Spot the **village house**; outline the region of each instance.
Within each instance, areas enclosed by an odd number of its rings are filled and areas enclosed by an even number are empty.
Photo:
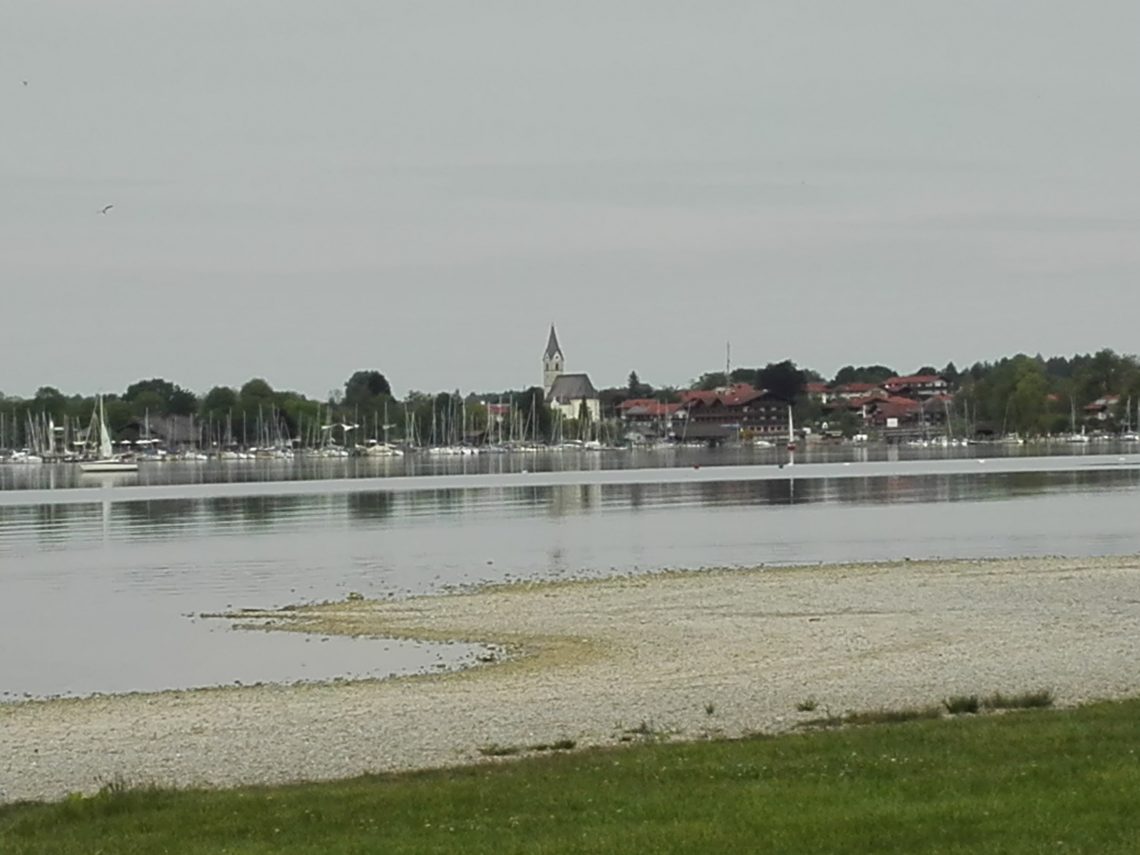
[[[889,395],[910,398],[916,400],[922,400],[945,394],[949,391],[949,384],[941,375],[934,374],[922,375],[899,376],[888,379],[881,386]]]
[[[879,386],[873,383],[857,382],[852,382],[839,385],[830,390],[829,396],[830,400],[840,399],[847,400],[860,399],[870,397],[887,397],[887,393]]]
[[[741,383],[710,391],[693,390],[681,392],[682,406],[686,413],[686,421],[681,439],[721,442],[742,437],[786,436],[788,429],[788,404],[764,390],[759,390],[748,384]]]
[[[646,398],[635,398],[622,401],[617,408],[617,415],[624,425],[626,433],[635,433],[645,437],[667,437],[684,430],[676,427],[677,422],[683,423],[688,414],[680,403],[668,403]]]
[[[805,384],[804,393],[810,400],[825,404],[829,401],[833,393],[828,384],[824,382],[809,382]]]
[[[845,399],[832,399],[824,410],[834,414],[845,410],[859,417],[866,427],[879,429],[912,427],[918,425],[943,425],[947,420],[947,409],[952,400],[948,395],[935,396],[922,400],[880,393],[859,398]]]
[[[1114,410],[1118,408],[1120,401],[1120,395],[1107,395],[1099,398],[1083,407],[1086,419],[1097,422],[1103,422],[1108,421],[1112,418]]]

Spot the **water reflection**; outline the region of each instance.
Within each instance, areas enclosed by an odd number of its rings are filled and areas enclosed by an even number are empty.
[[[316,660],[295,645],[254,644],[221,629],[211,634],[185,614],[339,598],[354,590],[373,597],[438,591],[452,585],[689,567],[933,557],[999,557],[1005,555],[1140,552],[1140,469],[1120,469],[863,476],[794,478],[785,470],[766,480],[679,481],[433,489],[187,497],[117,501],[114,489],[92,493],[93,502],[0,504],[0,693],[29,685],[46,692],[198,685],[243,663],[233,679],[296,679],[315,676]],[[398,667],[371,648],[321,660],[322,675]]]
[[[369,491],[340,494],[225,496],[116,502],[105,496],[97,503],[13,505],[0,506],[0,554],[30,541],[48,548],[70,541],[109,540],[158,540],[184,536],[253,535],[313,528],[339,529],[362,525],[383,525],[397,518],[434,521],[451,516],[470,514],[498,517],[541,516],[555,518],[608,511],[644,511],[668,508],[795,505],[824,503],[890,505],[937,502],[974,502],[1057,492],[1128,490],[1140,486],[1140,469],[1123,469],[1114,471],[1076,471],[981,474],[861,477],[646,484],[590,484],[425,490],[416,492]]]
[[[157,463],[142,463],[137,474],[103,476],[84,475],[76,464],[0,465],[0,490],[95,488],[111,485],[150,485],[294,481],[447,475],[620,470],[640,468],[684,468],[710,466],[773,465],[786,461],[784,449],[745,447],[711,449],[686,447],[652,450],[631,450],[596,452],[556,451],[470,456],[436,456],[416,454],[398,458],[299,458],[292,461],[257,460]],[[969,459],[980,456],[996,458],[1137,453],[1137,444],[1104,443],[1081,445],[1057,443],[1030,445],[992,445],[938,448],[874,445],[809,445],[796,452],[797,464],[880,462]]]
[[[350,515],[353,519],[363,521],[375,521],[387,519],[394,513],[394,499],[392,493],[378,492],[357,493],[347,494],[347,508]]]

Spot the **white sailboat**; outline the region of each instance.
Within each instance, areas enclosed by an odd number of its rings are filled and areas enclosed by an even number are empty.
[[[116,456],[113,451],[112,441],[106,423],[102,397],[98,399],[99,431],[99,455],[98,459],[80,464],[83,473],[107,473],[134,472],[138,470],[137,462],[125,460],[122,456]]]

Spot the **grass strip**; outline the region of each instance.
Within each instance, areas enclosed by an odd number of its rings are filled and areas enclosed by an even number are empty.
[[[7,855],[91,853],[395,853],[536,853],[829,852],[924,853],[1135,852],[1140,828],[1134,811],[1140,786],[1140,699],[1067,710],[1046,710],[806,732],[773,738],[669,744],[650,741],[626,748],[539,754],[486,765],[408,774],[373,776],[341,782],[221,791],[163,791],[111,786],[95,797],[73,797],[57,803],[0,807],[0,851]]]

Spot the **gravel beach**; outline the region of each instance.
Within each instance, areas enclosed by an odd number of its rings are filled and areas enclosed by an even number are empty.
[[[501,646],[507,656],[465,672],[371,682],[249,687],[0,704],[0,801],[59,798],[72,791],[91,792],[111,780],[170,786],[221,786],[338,778],[362,773],[493,761],[479,751],[489,745],[524,747],[568,738],[581,746],[618,744],[643,726],[678,739],[786,730],[815,715],[938,702],[949,695],[1052,689],[1059,704],[1140,694],[1140,557],[1082,559],[1036,559],[710,571],[506,587],[395,602],[354,601],[241,617],[246,622],[297,631],[480,641]],[[815,713],[796,712],[796,704],[810,698],[819,702]]]

